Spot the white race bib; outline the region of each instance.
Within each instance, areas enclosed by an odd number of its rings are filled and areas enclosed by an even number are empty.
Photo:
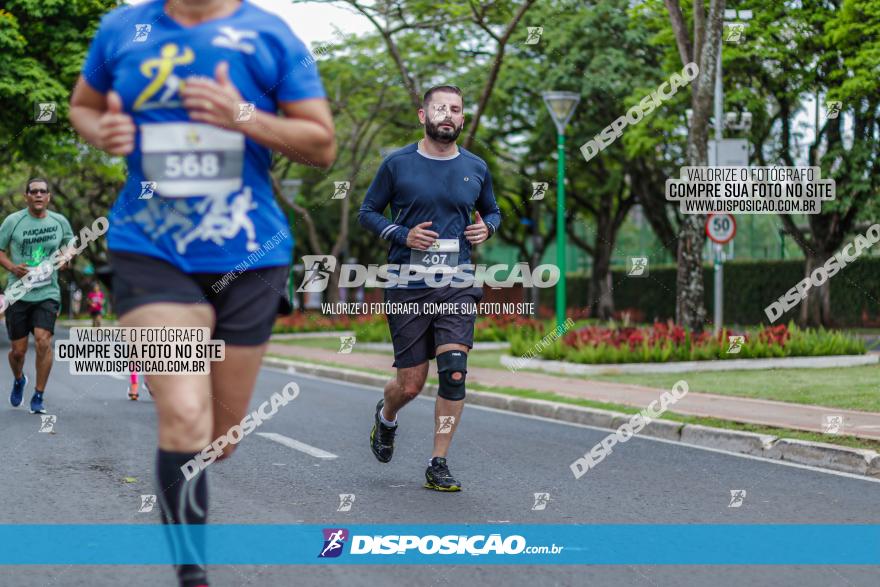
[[[428,250],[424,251],[416,250],[411,250],[410,265],[425,267],[426,270],[439,273],[451,273],[455,271],[459,261],[459,239],[437,239]]]
[[[242,190],[245,140],[244,134],[200,123],[181,122],[177,123],[149,123],[140,125],[141,135],[142,171],[146,180],[156,182],[155,191],[160,196],[174,198],[213,195],[225,195]]]
[[[29,271],[31,287],[36,288],[43,287],[51,284],[54,268],[51,262],[44,262],[39,265],[28,270]]]

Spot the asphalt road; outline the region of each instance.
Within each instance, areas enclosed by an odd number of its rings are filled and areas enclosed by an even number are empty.
[[[433,400],[419,398],[402,412],[394,461],[383,465],[374,460],[368,448],[368,436],[380,390],[264,369],[259,377],[254,408],[291,380],[300,384],[301,395],[256,431],[280,435],[337,456],[323,459],[257,434],[247,437],[232,460],[209,467],[211,523],[323,524],[388,523],[803,523],[807,524],[880,523],[880,483],[637,437],[623,445],[580,480],[575,480],[568,466],[609,432],[475,407],[466,410],[448,461],[465,490],[458,494],[440,494],[421,488],[431,444]],[[4,447],[0,475],[0,523],[159,523],[159,512],[139,513],[141,494],[154,494],[155,413],[148,398],[133,403],[126,398],[127,380],[103,376],[72,376],[61,362],[55,368],[45,396],[50,414],[56,415],[55,434],[39,433],[40,419],[24,410],[33,388],[29,385],[22,408],[11,409],[6,398],[12,382],[7,366],[0,367],[0,446]],[[421,585],[605,585],[820,586],[877,584],[878,567],[730,567],[624,566],[524,567],[490,566],[327,567],[211,566],[212,586],[417,584]],[[164,567],[19,566],[0,568],[0,586],[175,586],[172,569]],[[351,512],[337,512],[341,493],[356,495]],[[533,511],[535,492],[551,494],[545,511]],[[742,507],[729,508],[731,489],[747,491]],[[27,372],[33,378],[33,355],[29,353]]]

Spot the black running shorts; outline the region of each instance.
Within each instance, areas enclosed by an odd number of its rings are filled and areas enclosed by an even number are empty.
[[[401,368],[413,367],[435,358],[436,350],[439,345],[456,343],[472,348],[476,312],[452,311],[456,308],[462,310],[475,305],[482,299],[483,293],[481,287],[457,288],[447,286],[438,288],[410,289],[395,288],[385,290],[385,301],[390,311],[396,306],[404,311],[386,313],[394,349],[394,367]],[[440,307],[444,304],[451,310],[437,313],[430,312],[432,307]],[[414,306],[417,311],[408,311]]]
[[[56,319],[60,309],[59,301],[52,299],[31,302],[20,300],[14,303],[6,309],[5,318],[8,335],[10,340],[17,340],[28,337],[29,333],[33,333],[35,328],[40,328],[48,331],[53,335]]]
[[[216,325],[212,336],[230,345],[251,346],[261,345],[269,339],[283,297],[289,271],[289,266],[277,266],[245,271],[238,275],[221,281],[225,274],[217,273],[185,273],[170,263],[154,257],[131,253],[110,251],[110,259],[113,270],[113,293],[117,315],[122,316],[133,309],[147,304],[166,302],[190,304],[211,304],[216,314]]]

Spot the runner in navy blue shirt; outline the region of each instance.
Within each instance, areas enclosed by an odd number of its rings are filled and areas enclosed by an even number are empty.
[[[425,127],[425,138],[386,157],[371,185],[359,213],[360,224],[391,243],[388,262],[400,266],[396,286],[385,290],[385,302],[419,308],[405,313],[388,312],[388,320],[394,348],[397,376],[385,386],[384,398],[376,406],[370,440],[372,453],[381,462],[389,462],[393,455],[398,411],[421,392],[427,376],[429,360],[436,358],[440,382],[435,409],[434,447],[425,475],[425,487],[440,491],[460,491],[461,485],[450,473],[446,459],[450,443],[462,415],[468,350],[472,347],[477,304],[482,297],[482,288],[472,287],[470,260],[471,247],[484,241],[497,231],[502,218],[494,196],[488,166],[482,159],[455,144],[464,124],[462,92],[457,87],[443,85],[426,91],[418,118]],[[437,303],[448,309],[433,313],[425,310]],[[390,204],[391,220],[382,214]]]
[[[156,0],[113,10],[102,19],[71,99],[70,120],[85,140],[110,154],[127,156],[128,179],[111,211],[108,239],[116,305],[122,326],[209,327],[225,344],[225,361],[212,363],[210,374],[178,374],[147,377],[159,413],[158,498],[166,524],[204,524],[207,516],[207,485],[204,470],[186,478],[181,468],[203,449],[243,420],[285,287],[293,242],[284,214],[274,200],[269,169],[273,150],[296,162],[327,168],[335,158],[334,130],[330,111],[313,58],[281,18],[244,0]],[[179,582],[186,587],[208,585],[203,564],[188,564],[178,567]],[[200,560],[187,536],[172,542],[177,554]],[[235,280],[219,279],[235,269]],[[235,445],[228,445],[221,456],[228,457]]]
[[[419,144],[412,144],[392,153],[383,161],[367,193],[360,211],[359,220],[361,225],[391,243],[388,258],[390,264],[405,265],[411,262],[411,248],[406,244],[410,229],[422,224],[441,239],[454,239],[458,241],[458,265],[470,264],[471,243],[465,236],[465,229],[470,222],[470,215],[475,208],[492,235],[497,229],[501,216],[494,197],[491,177],[487,164],[474,154],[460,147],[450,156],[438,157],[420,149]],[[411,280],[396,287],[421,288],[428,287],[423,280]],[[382,212],[390,205],[392,222]],[[424,224],[425,219],[430,219],[430,224]]]

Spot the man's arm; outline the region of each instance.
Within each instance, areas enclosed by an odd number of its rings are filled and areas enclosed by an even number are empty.
[[[500,209],[495,198],[494,193],[491,175],[487,166],[481,192],[476,204],[476,209],[480,214],[489,231],[490,238],[495,233],[500,226],[502,217]]]
[[[390,202],[393,191],[393,185],[390,171],[385,163],[383,162],[368,190],[358,214],[358,221],[361,226],[384,239],[402,245],[406,245],[407,235],[409,231],[407,227],[393,223],[384,216],[383,212]]]
[[[15,265],[8,256],[5,251],[0,250],[0,264],[7,270],[14,274],[18,277],[21,278],[28,273],[25,264]]]
[[[3,268],[21,278],[28,272],[24,265],[15,265],[6,253],[11,241],[12,226],[10,222],[10,217],[7,217],[0,226],[0,264]]]
[[[72,246],[68,247],[67,244],[71,242],[75,237],[71,226],[66,218],[61,217],[62,233],[62,243],[53,258],[53,265],[55,265],[57,271],[68,269],[72,258],[75,254],[75,248]],[[59,265],[57,261],[61,261]]]

